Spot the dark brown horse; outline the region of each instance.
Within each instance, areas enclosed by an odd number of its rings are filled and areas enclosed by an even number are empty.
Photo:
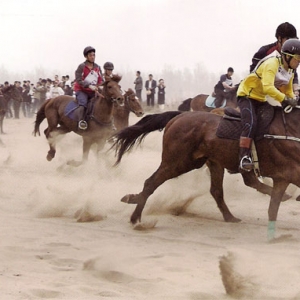
[[[222,118],[217,115],[205,112],[190,112],[186,113],[174,112],[165,112],[167,113],[146,116],[136,124],[123,130],[116,135],[116,141],[114,145],[118,156],[117,163],[119,163],[124,153],[130,150],[136,143],[140,143],[147,134],[153,131],[165,129],[163,140],[162,161],[156,172],[145,181],[143,190],[138,194],[130,194],[123,197],[121,201],[128,203],[138,204],[131,217],[131,222],[135,223],[140,220],[143,209],[149,196],[164,182],[207,164],[211,175],[211,186],[210,191],[216,202],[226,222],[239,222],[240,220],[232,215],[223,198],[223,184],[224,170],[228,169],[232,172],[239,172],[239,141],[217,137],[216,132]],[[268,235],[270,240],[275,237],[275,223],[280,205],[287,187],[291,183],[300,187],[300,130],[299,125],[300,109],[295,108],[288,114],[284,114],[282,108],[276,108],[273,119],[269,128],[269,134],[272,138],[262,138],[255,143],[260,164],[260,172],[263,177],[269,177],[273,179],[273,189],[261,183],[257,186],[252,186],[254,173],[242,173],[245,183],[264,193],[271,194],[268,213],[269,217]],[[222,155],[219,154],[222,148]]]
[[[189,98],[185,100],[178,106],[178,110],[181,111],[205,111],[209,112],[216,108],[215,107],[214,105],[207,105],[206,100],[211,96],[204,94],[199,94],[193,98]],[[236,89],[234,89],[227,93],[226,101],[224,106],[235,108],[237,107],[237,104]]]
[[[23,100],[22,97],[20,90],[14,85],[10,85],[6,87],[4,87],[1,89],[2,95],[0,92],[0,130],[1,134],[4,134],[3,127],[3,121],[8,108],[8,102],[11,100],[17,101],[21,102]]]
[[[88,159],[89,150],[92,144],[97,144],[97,152],[99,152],[104,146],[108,138],[112,135],[114,127],[113,122],[113,107],[114,103],[118,103],[120,105],[124,105],[124,98],[119,83],[122,77],[115,75],[111,78],[106,80],[102,85],[103,87],[101,95],[90,100],[91,104],[93,104],[91,112],[88,116],[88,129],[84,131],[78,129],[78,122],[70,117],[70,115],[66,113],[67,105],[74,105],[74,98],[70,96],[59,96],[44,103],[37,113],[34,130],[34,135],[39,134],[40,136],[39,126],[46,117],[48,122],[48,127],[44,132],[49,143],[50,149],[47,155],[47,160],[50,161],[54,158],[56,151],[55,146],[55,142],[57,135],[65,134],[72,131],[82,136],[83,140],[83,153],[82,162],[84,162]],[[74,162],[75,166],[81,163],[81,162]]]
[[[116,103],[114,105],[113,112],[114,124],[116,128],[118,131],[127,127],[128,127],[129,123],[129,116],[130,112],[134,113],[137,117],[142,117],[144,114],[144,112],[140,102],[138,98],[135,94],[133,90],[129,88],[126,92],[125,90],[124,99],[124,106],[121,106]]]

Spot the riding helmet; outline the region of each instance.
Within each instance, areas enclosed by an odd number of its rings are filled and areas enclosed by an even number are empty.
[[[105,70],[113,70],[114,68],[114,67],[113,63],[109,62],[106,62],[103,67]]]
[[[278,40],[279,35],[282,38],[297,38],[297,32],[295,27],[291,24],[287,22],[286,22],[279,25],[276,30],[275,36]]]
[[[290,39],[284,42],[283,47],[282,45],[281,52],[284,54],[288,54],[295,55],[293,54],[300,55],[300,40],[295,38],[294,39]]]
[[[86,57],[88,53],[92,52],[96,52],[96,51],[93,47],[89,46],[88,46],[84,49],[83,54],[85,57]]]

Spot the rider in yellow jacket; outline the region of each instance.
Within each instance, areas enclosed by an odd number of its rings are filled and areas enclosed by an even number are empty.
[[[288,105],[297,106],[297,101],[293,92],[293,80],[295,71],[300,62],[300,40],[296,39],[289,39],[282,45],[281,54],[277,52],[268,56],[261,60],[252,73],[247,76],[240,84],[237,92],[238,100],[238,105],[240,109],[243,128],[240,139],[240,170],[250,171],[254,168],[250,154],[251,143],[256,131],[257,116],[257,110],[267,103],[266,96],[270,96],[279,102],[284,106]]]

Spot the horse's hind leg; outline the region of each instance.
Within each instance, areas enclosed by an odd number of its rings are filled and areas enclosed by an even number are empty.
[[[50,125],[44,132],[46,137],[47,138],[50,149],[48,152],[46,157],[48,161],[50,161],[55,157],[56,151],[56,140],[57,136],[63,134],[65,134],[70,131],[62,127],[57,128],[57,127],[52,128],[54,129],[50,129]]]
[[[229,209],[228,208],[224,200],[223,185],[224,172],[224,168],[218,164],[214,162],[210,161],[207,161],[207,165],[210,171],[211,175],[211,185],[210,192],[211,194],[214,198],[222,214],[225,221],[228,222],[240,222],[241,220],[233,216]]]
[[[134,195],[132,194],[124,196],[120,201],[127,203],[137,204],[137,205],[131,217],[131,221],[134,225],[138,220],[141,221],[141,215],[147,200],[150,195],[162,184],[166,181],[173,178],[177,177],[194,169],[199,168],[205,164],[206,158],[199,159],[195,162],[196,161],[190,161],[190,156],[186,154],[185,157],[182,157],[178,160],[172,160],[172,156],[169,152],[169,155],[164,155],[161,164],[155,173],[145,181],[143,189],[141,193]],[[169,157],[165,160],[164,157]]]
[[[46,158],[49,162],[50,161],[55,157],[56,150],[55,143],[55,138],[51,135],[53,132],[49,127],[44,130],[44,133],[48,142],[50,149],[47,154]]]

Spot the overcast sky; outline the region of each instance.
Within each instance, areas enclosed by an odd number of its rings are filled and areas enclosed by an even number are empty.
[[[48,1],[40,0],[1,0],[0,21],[0,35],[1,39],[0,56],[0,64],[10,71],[23,72],[40,66],[48,70],[61,70],[63,75],[70,70],[74,71],[84,59],[82,53],[84,47],[90,45],[96,48],[96,62],[102,66],[105,61],[113,61],[116,70],[141,70],[158,71],[167,66],[177,69],[190,68],[200,62],[211,72],[224,72],[231,65],[238,73],[248,71],[252,56],[260,46],[275,41],[275,29],[281,23],[287,21],[293,24],[300,31],[300,0],[287,0],[283,1],[271,0],[168,0],[55,0]]]

